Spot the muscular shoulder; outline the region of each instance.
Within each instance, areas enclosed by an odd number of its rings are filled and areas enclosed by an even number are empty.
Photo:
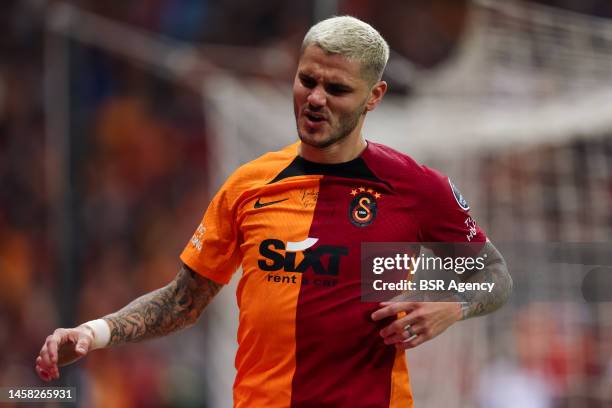
[[[266,184],[270,181],[281,171],[290,164],[297,154],[298,142],[285,147],[281,150],[267,153],[241,166],[230,175],[221,189],[223,191],[231,196],[234,196],[248,190],[259,187]]]
[[[383,144],[369,142],[370,146],[367,156],[365,158],[368,164],[380,178],[388,180],[393,180],[395,184],[401,186],[405,185],[409,186],[411,190],[419,190],[425,194],[438,191],[445,188],[448,184],[447,177],[439,171],[426,166],[419,163],[407,154],[403,153]]]

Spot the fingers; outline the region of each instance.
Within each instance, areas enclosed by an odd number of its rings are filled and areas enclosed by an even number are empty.
[[[395,345],[398,349],[403,350],[416,347],[431,338],[431,331],[424,320],[423,311],[419,302],[384,302],[379,305],[384,306],[372,314],[373,320],[380,320],[387,317],[396,316],[402,312],[406,312],[405,316],[400,316],[394,321],[382,329],[379,333],[386,345]]]
[[[87,354],[90,348],[92,340],[92,337],[87,335],[81,335],[75,346],[75,351],[78,355],[83,356]]]
[[[38,356],[36,360],[35,370],[37,374],[43,381],[48,382],[54,379],[59,379],[59,370],[55,367],[43,367],[42,362],[42,357]]]
[[[53,364],[57,364],[58,355],[57,353],[58,347],[61,341],[60,332],[59,334],[57,329],[52,336],[48,336],[45,344],[47,353],[47,362]]]
[[[371,317],[374,321],[378,321],[388,317],[395,316],[401,312],[409,312],[414,309],[418,307],[418,302],[383,302],[379,304],[384,307],[372,313]]]
[[[384,338],[384,343],[388,345],[405,342],[409,340],[418,335],[415,330],[411,326],[407,326],[407,328],[400,333],[394,333],[391,335]]]
[[[47,382],[51,380],[51,377],[49,373],[45,370],[44,370],[37,364],[35,367],[36,372],[39,377],[40,378],[44,381]]]
[[[38,376],[44,381],[48,381],[50,380],[50,376],[48,372],[41,367],[41,363],[42,357],[38,356],[36,360],[36,362],[35,369]]]
[[[40,354],[43,358],[43,362],[49,365],[57,365],[58,359],[58,349],[61,345],[70,340],[69,335],[69,331],[65,329],[56,329],[52,335],[48,336],[43,347],[46,353],[45,355]]]
[[[39,377],[44,381],[49,381],[59,378],[58,359],[58,348],[70,338],[68,331],[64,329],[56,329],[53,334],[47,337],[36,360],[35,370]]]
[[[401,334],[405,331],[407,326],[412,325],[417,321],[418,315],[414,311],[403,317],[397,319],[382,329],[379,333],[381,337],[385,338],[397,334]]]
[[[56,364],[53,360],[52,356],[53,352],[50,348],[53,347],[53,343],[52,336],[48,336],[39,354],[41,358],[40,363],[42,367],[47,369],[51,368]]]
[[[402,342],[395,343],[396,348],[400,350],[404,350],[416,347],[420,345],[426,341],[430,339],[431,336],[415,331],[415,335],[409,339]]]
[[[440,302],[430,302],[428,303],[408,303],[384,306],[378,311],[385,311],[382,313],[387,313],[403,311],[408,311],[405,316],[398,314],[396,319],[381,330],[380,334],[386,344],[393,344],[402,349],[407,349],[415,347],[437,336],[457,321],[457,316],[458,312],[456,303]]]

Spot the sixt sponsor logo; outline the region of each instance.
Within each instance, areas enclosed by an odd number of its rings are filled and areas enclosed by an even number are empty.
[[[258,262],[259,268],[263,271],[276,271],[295,272],[302,273],[310,270],[316,274],[321,275],[336,276],[339,274],[341,257],[348,255],[348,247],[325,245],[320,245],[315,248],[312,247],[318,242],[318,238],[308,238],[302,241],[286,243],[277,239],[267,239],[261,242],[259,249],[260,254],[262,257]],[[303,253],[303,258],[299,263],[296,261],[298,253]]]

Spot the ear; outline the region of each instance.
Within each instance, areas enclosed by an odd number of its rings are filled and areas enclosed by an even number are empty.
[[[385,81],[378,81],[371,89],[369,98],[366,104],[366,111],[370,111],[374,110],[381,101],[387,90],[388,86]]]

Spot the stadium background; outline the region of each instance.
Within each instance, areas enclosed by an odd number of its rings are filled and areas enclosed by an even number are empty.
[[[386,76],[392,92],[368,120],[366,137],[387,143],[450,175],[471,203],[473,214],[494,242],[535,246],[555,242],[596,243],[608,249],[612,234],[612,5],[606,0],[489,1],[279,1],[152,0],[145,2],[6,0],[0,14],[0,347],[0,386],[42,386],[33,370],[34,357],[51,329],[92,319],[120,308],[136,296],[165,284],[178,270],[178,254],[191,235],[215,189],[237,165],[295,140],[290,87],[301,38],[310,24],[328,15],[351,13],[373,24],[388,40],[394,52]],[[418,407],[612,407],[612,321],[609,303],[588,303],[575,294],[575,271],[536,269],[525,255],[509,262],[516,286],[511,303],[495,315],[463,322],[407,355]],[[97,352],[65,371],[59,384],[79,387],[80,406],[230,406],[236,315],[233,288],[226,288],[208,309],[195,328],[164,339]],[[585,259],[609,272],[609,262]]]

